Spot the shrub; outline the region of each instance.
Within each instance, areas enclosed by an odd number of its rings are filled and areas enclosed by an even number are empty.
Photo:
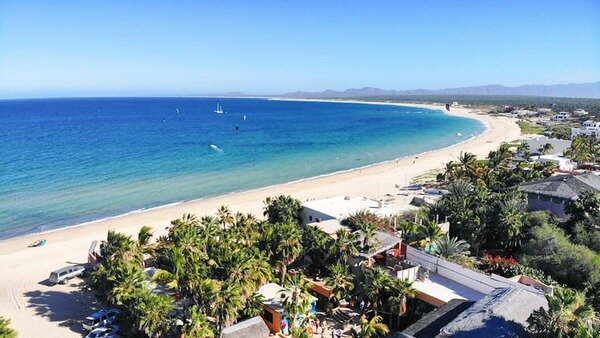
[[[575,244],[570,242],[562,229],[551,225],[544,225],[533,230],[532,233],[533,238],[524,246],[523,251],[524,252],[523,261],[527,265],[540,270],[549,275],[558,282],[577,289],[582,289],[588,285],[596,283],[600,280],[600,255],[584,246]]]

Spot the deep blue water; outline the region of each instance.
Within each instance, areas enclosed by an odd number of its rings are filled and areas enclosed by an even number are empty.
[[[448,116],[438,111],[405,107],[359,104],[279,101],[258,99],[173,98],[80,98],[74,99],[0,100],[0,239],[52,229],[170,203],[270,185],[362,166],[447,146],[465,140],[455,135],[459,132],[466,136],[484,131],[484,126],[473,120]],[[218,101],[227,113],[217,115],[213,111]]]

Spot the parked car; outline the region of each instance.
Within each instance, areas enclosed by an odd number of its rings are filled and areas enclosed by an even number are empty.
[[[94,329],[85,337],[88,338],[116,338],[118,337],[117,333],[119,332],[120,328],[118,325],[111,325],[109,326],[105,326]]]
[[[82,324],[85,330],[91,331],[97,328],[102,327],[109,326],[117,322],[118,316],[121,312],[115,308],[106,308],[108,309],[103,309],[96,312],[85,318]]]
[[[51,272],[48,281],[53,284],[59,284],[57,283],[65,284],[71,279],[83,275],[85,271],[85,266],[81,265],[73,265],[75,266],[70,266],[59,269]]]

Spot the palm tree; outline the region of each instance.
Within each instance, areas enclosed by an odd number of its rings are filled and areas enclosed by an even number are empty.
[[[151,227],[147,226],[143,226],[140,230],[138,234],[137,243],[139,250],[142,254],[151,254],[154,252],[153,251],[150,246],[150,241],[153,235],[153,231]]]
[[[16,338],[17,336],[17,332],[11,328],[10,327],[10,320],[0,316],[0,337],[3,338]]]
[[[331,275],[324,279],[326,286],[330,288],[335,301],[337,303],[354,288],[353,277],[349,274],[347,266],[339,262],[332,266],[329,270]]]
[[[163,295],[159,295],[153,294],[149,289],[141,289],[138,293],[137,299],[133,302],[135,318],[138,329],[151,337],[155,337],[160,336],[168,331],[171,324],[170,315],[174,308],[173,301],[171,297]]]
[[[284,311],[289,320],[290,329],[293,329],[300,317],[308,315],[310,308],[310,301],[312,296],[308,292],[309,284],[300,272],[292,276],[286,276],[285,285],[285,289],[281,291],[280,298],[281,296]]]
[[[280,280],[283,281],[287,271],[287,266],[296,260],[302,252],[302,236],[295,223],[280,223],[273,227],[277,230],[274,252],[274,257],[280,268]]]
[[[244,307],[241,312],[243,317],[248,318],[258,316],[262,314],[265,300],[263,296],[259,292],[254,292],[251,296],[247,298]]]
[[[351,233],[345,229],[339,229],[336,233],[336,238],[331,249],[333,255],[338,257],[338,259],[345,263],[348,259],[350,257],[359,253],[358,246],[358,238],[356,233]]]
[[[447,235],[434,242],[432,253],[438,256],[445,258],[449,260],[458,261],[463,259],[469,256],[470,252],[469,250],[470,246],[467,242],[463,240],[459,240],[455,237],[450,237]]]
[[[240,290],[239,286],[232,283],[224,282],[221,285],[212,305],[213,312],[212,313],[215,317],[216,321],[217,335],[220,335],[224,327],[232,324],[237,318],[238,312],[244,307],[244,303],[241,298]]]
[[[554,149],[552,145],[549,143],[545,143],[544,145],[539,148],[538,147],[538,151],[542,154],[547,154]]]
[[[363,290],[373,312],[377,317],[378,310],[383,308],[382,298],[390,289],[393,285],[393,278],[387,271],[379,268],[365,270],[365,280]]]
[[[436,222],[427,220],[419,227],[419,231],[418,233],[421,240],[420,242],[420,246],[423,247],[428,243],[435,241],[444,236],[444,232]]]
[[[392,315],[395,310],[398,314],[397,321],[399,324],[400,318],[403,314],[407,312],[406,308],[408,299],[416,298],[417,292],[412,286],[412,283],[406,280],[397,278],[393,279],[393,280],[391,289],[392,295],[388,299],[390,306],[390,326],[392,326]]]
[[[235,221],[235,217],[227,206],[222,205],[218,210],[217,213],[217,217],[218,221],[223,228],[224,230],[228,225],[232,225]]]
[[[460,163],[463,167],[466,167],[476,161],[477,158],[475,154],[467,152],[461,152],[458,159]]]
[[[281,223],[293,223],[297,225],[301,224],[300,212],[302,208],[302,204],[299,200],[295,199],[288,195],[281,195],[275,198],[267,197],[264,202],[265,208],[263,215],[268,216],[268,220],[270,224]]]
[[[509,252],[513,253],[520,248],[524,235],[523,231],[524,221],[527,215],[526,210],[526,203],[515,196],[509,196],[506,200],[502,201],[499,208],[499,212],[497,216],[499,221],[497,231],[501,231],[500,235],[490,239],[491,242],[502,242],[501,246],[507,248]]]
[[[582,329],[580,327],[591,327],[591,322],[595,316],[594,311],[589,308],[585,303],[585,298],[583,294],[572,289],[562,288],[555,288],[553,296],[545,295],[548,302],[548,310],[542,308],[533,311],[527,321],[529,324],[529,330],[540,337],[570,337],[575,336],[573,331]]]
[[[107,281],[113,285],[113,286],[109,293],[108,297],[113,304],[121,305],[130,302],[133,295],[144,286],[146,276],[139,266],[125,262],[117,262],[117,264],[111,264],[108,271]]]
[[[361,318],[360,326],[361,330],[359,334],[359,338],[371,338],[382,337],[390,332],[388,328],[382,321],[383,321],[381,317],[376,315],[369,320],[364,314]]]
[[[529,156],[530,147],[528,143],[525,141],[523,141],[518,145],[516,150],[518,154],[525,158],[528,158]]]
[[[211,328],[212,325],[208,322],[206,315],[196,306],[192,306],[188,308],[186,316],[186,320],[182,328],[182,332],[185,338],[211,338],[215,337],[214,333]]]

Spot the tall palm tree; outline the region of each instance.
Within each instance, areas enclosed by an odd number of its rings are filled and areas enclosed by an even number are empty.
[[[111,265],[107,279],[113,286],[109,293],[108,297],[113,304],[122,305],[131,301],[132,297],[140,288],[144,287],[144,283],[146,279],[146,276],[139,266],[125,262],[119,262],[121,263]]]
[[[517,153],[525,158],[528,158],[530,154],[529,151],[530,151],[530,147],[528,143],[526,141],[522,141],[517,147],[516,152],[517,150]]]
[[[352,276],[349,274],[348,269],[343,263],[338,262],[329,268],[330,276],[325,277],[324,281],[327,287],[331,289],[335,302],[337,303],[354,288],[354,284]]]
[[[452,238],[447,235],[434,242],[432,253],[441,257],[451,260],[457,261],[465,258],[469,256],[470,252],[469,250],[470,246],[466,241],[453,237]]]
[[[171,297],[163,295],[159,295],[153,294],[149,289],[141,289],[144,291],[138,291],[139,296],[133,303],[136,322],[138,329],[151,337],[158,337],[168,332],[171,324],[170,314],[174,308],[173,301]]]
[[[403,314],[407,312],[406,308],[408,299],[416,298],[417,292],[412,286],[412,283],[407,281],[403,279],[395,278],[392,283],[391,290],[392,295],[388,299],[390,306],[390,326],[392,326],[392,320],[394,310],[398,314],[397,321],[399,324],[400,318]]]
[[[244,307],[241,312],[242,316],[246,318],[249,318],[261,315],[263,312],[264,303],[265,299],[260,293],[256,292],[246,299]]]
[[[182,332],[185,338],[211,338],[215,337],[214,333],[212,330],[212,325],[208,321],[206,315],[196,306],[192,306],[188,308],[186,316],[186,320],[182,328]]]
[[[361,330],[358,337],[365,338],[373,338],[382,337],[388,333],[389,333],[389,329],[383,322],[382,318],[376,315],[369,320],[364,314],[361,318],[360,326]]]
[[[308,292],[309,284],[300,272],[292,276],[290,275],[286,276],[285,284],[285,288],[280,294],[282,301],[284,312],[289,320],[290,329],[292,329],[296,326],[296,322],[303,316],[308,315],[310,308],[310,301],[312,296]]]
[[[137,243],[139,250],[142,254],[153,254],[153,250],[150,245],[150,241],[153,235],[153,231],[151,227],[147,226],[143,226],[138,232]]]
[[[295,223],[281,223],[276,226],[277,232],[274,254],[275,258],[279,265],[280,269],[280,280],[283,281],[287,271],[287,266],[296,260],[302,252],[302,236]]]
[[[237,318],[238,312],[243,309],[244,303],[241,298],[239,286],[232,283],[224,282],[221,285],[212,305],[213,312],[212,313],[215,317],[216,321],[217,335],[220,335],[224,327],[232,324]]]
[[[331,248],[332,254],[338,257],[338,259],[345,263],[352,256],[359,254],[358,245],[358,238],[356,233],[351,233],[345,229],[339,229],[336,233],[336,238]]]
[[[268,217],[268,221],[272,224],[279,223],[293,223],[297,225],[301,224],[300,213],[302,206],[299,200],[295,199],[288,195],[281,195],[274,198],[268,196],[264,202],[265,208],[263,215]]]
[[[378,268],[373,268],[365,270],[365,280],[363,290],[373,312],[377,316],[379,310],[383,308],[382,298],[390,289],[393,285],[393,277],[385,270]]]
[[[218,210],[217,213],[217,217],[218,221],[223,228],[225,230],[227,226],[232,225],[235,221],[235,217],[227,206],[222,205]]]
[[[572,289],[562,288],[555,288],[553,296],[545,295],[548,302],[548,310],[542,308],[533,311],[527,321],[529,325],[529,330],[540,337],[570,337],[575,336],[573,331],[582,326],[587,327],[591,326],[591,321],[595,316],[594,311],[589,308],[585,303],[585,298],[583,294]]]

